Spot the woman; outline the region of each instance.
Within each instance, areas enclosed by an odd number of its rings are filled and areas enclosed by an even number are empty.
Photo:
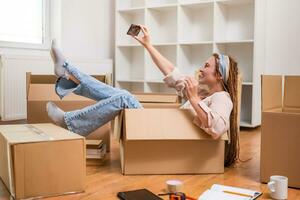
[[[143,35],[141,38],[132,36],[145,47],[151,56],[153,61],[165,76],[164,81],[169,87],[173,87],[186,98],[187,102],[181,107],[187,109],[191,109],[195,115],[193,122],[216,140],[229,130],[230,139],[226,147],[226,153],[225,166],[228,166],[235,162],[238,157],[238,136],[237,113],[237,81],[238,73],[237,64],[233,59],[228,56],[220,54],[213,54],[200,69],[199,82],[191,77],[183,76],[179,71],[171,62],[164,57],[151,45],[149,32],[146,27],[140,25]],[[53,42],[51,50],[51,55],[55,64],[55,74],[59,77],[56,84],[56,93],[62,98],[70,92],[90,98],[98,101],[97,103],[82,109],[69,112],[64,112],[50,101],[47,105],[48,116],[57,124],[81,135],[87,135],[96,129],[114,118],[124,108],[139,109],[143,107],[135,97],[126,90],[115,88],[100,82],[92,77],[81,72],[76,68],[69,64]],[[199,95],[199,83],[207,85],[209,89],[209,95],[205,97]]]

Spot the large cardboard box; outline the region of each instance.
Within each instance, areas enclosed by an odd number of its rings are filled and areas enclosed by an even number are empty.
[[[31,73],[27,73],[27,123],[48,123],[53,121],[48,117],[46,109],[46,104],[49,100],[53,102],[59,107],[65,111],[70,111],[80,109],[93,104],[96,103],[95,101],[85,97],[80,96],[73,94],[68,95],[61,100],[54,91],[56,78],[54,75],[32,75]],[[90,134],[86,137],[87,139],[102,140],[106,145],[108,151],[110,151],[110,140],[111,126],[111,122],[110,122],[99,128]],[[104,75],[93,76],[97,79],[105,83],[109,84],[111,83],[110,74]]]
[[[177,109],[152,109],[126,109],[122,112],[119,123],[118,136],[120,140],[120,146],[122,173],[127,175],[136,174],[191,174],[214,173],[224,173],[224,158],[225,140],[228,139],[226,133],[220,140],[214,140],[207,134],[198,127],[192,123],[193,117],[189,110]]]
[[[144,93],[140,92],[138,93],[136,92],[132,94],[138,99],[138,101],[142,104],[143,108],[149,109],[148,108],[156,109],[167,108],[178,108],[182,105],[180,102],[179,96],[175,94],[171,94],[153,93]],[[122,120],[122,114],[121,114],[114,118],[112,128],[113,134],[118,140],[120,131],[119,132],[120,126],[120,124]]]
[[[75,193],[84,191],[84,185],[86,169],[85,168],[85,139],[78,135],[56,126],[52,124],[26,124],[24,125],[4,125],[0,126],[0,176],[12,195],[15,199],[20,199],[38,197],[55,196],[64,194]]]
[[[261,171],[260,176],[262,182],[268,182],[271,175],[280,175],[287,176],[289,180],[288,183],[290,187],[295,187],[300,188],[300,161],[299,157],[300,153],[300,92],[299,88],[300,84],[300,76],[280,76],[262,75],[262,117],[261,140]]]

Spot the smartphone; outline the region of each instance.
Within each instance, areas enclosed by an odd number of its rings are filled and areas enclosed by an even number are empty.
[[[141,28],[139,25],[131,24],[131,25],[127,33],[127,35],[136,36],[138,36],[139,32],[140,34]]]
[[[124,200],[163,200],[163,199],[149,191],[150,190],[145,189],[142,189],[138,190],[122,192],[119,192],[117,195],[119,199]]]

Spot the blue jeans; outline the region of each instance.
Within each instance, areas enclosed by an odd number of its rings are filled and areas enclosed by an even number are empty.
[[[61,99],[68,94],[72,92],[78,95],[85,96],[98,102],[93,105],[88,106],[79,110],[71,111],[65,113],[64,119],[68,129],[73,132],[79,134],[83,136],[87,135],[108,122],[112,120],[119,114],[122,109],[129,108],[136,109],[143,108],[137,99],[130,93],[126,90],[113,87],[103,83],[94,78],[89,75],[85,74],[80,71],[75,67],[67,63],[62,66],[65,67],[70,74],[80,81],[80,85],[74,82],[65,78],[60,77],[56,82],[55,90],[57,94]]]

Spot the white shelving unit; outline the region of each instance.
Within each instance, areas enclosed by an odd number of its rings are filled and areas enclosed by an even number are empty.
[[[241,113],[241,126],[250,127],[254,127],[260,125],[260,94],[254,91],[260,91],[260,85],[259,76],[261,71],[257,64],[261,64],[256,58],[258,54],[258,46],[256,41],[255,32],[258,27],[256,4],[260,1],[256,0],[116,0],[116,51],[115,82],[116,86],[127,89],[131,91],[150,92],[175,93],[173,89],[167,88],[162,80],[163,76],[154,64],[146,50],[132,38],[125,34],[131,24],[143,24],[149,27],[152,38],[152,42],[158,50],[181,70],[184,74],[191,75],[215,52],[227,54],[236,59],[243,76],[242,106]]]

